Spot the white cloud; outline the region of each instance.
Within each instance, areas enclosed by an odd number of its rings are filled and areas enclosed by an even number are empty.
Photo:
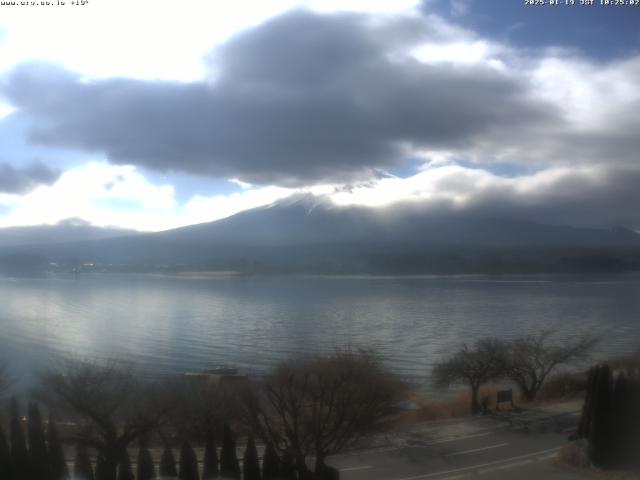
[[[427,165],[422,171],[408,178],[384,178],[369,184],[340,191],[330,196],[335,204],[343,206],[351,205],[356,206],[381,207],[400,202],[419,202],[425,206],[432,205],[440,205],[444,202],[460,209],[477,202],[479,198],[489,193],[501,192],[506,197],[520,197],[524,202],[535,201],[541,196],[553,192],[556,186],[566,179],[577,178],[596,178],[602,174],[602,166],[594,166],[578,168],[558,167],[546,169],[532,174],[513,177],[504,177],[485,170],[466,167],[454,164],[437,163]],[[565,192],[569,195],[574,192]]]
[[[197,196],[191,199],[182,209],[184,213],[180,221],[184,225],[200,223],[216,220],[230,216],[244,210],[270,204],[278,200],[292,195],[295,191],[290,189],[271,186],[245,190],[241,192],[228,195],[218,195],[210,197],[201,196]]]
[[[107,163],[94,161],[67,171],[52,185],[39,187],[24,195],[0,194],[0,206],[8,211],[0,216],[0,227],[25,225],[54,224],[64,219],[78,217],[98,226],[114,226],[145,231],[157,231],[220,219],[248,209],[270,204],[278,200],[303,191],[312,191],[319,194],[328,192],[333,187],[318,187],[308,190],[297,190],[270,186],[264,187],[253,187],[246,184],[243,191],[226,195],[195,196],[182,205],[178,204],[173,187],[169,184],[159,185],[152,184],[132,166],[115,166]]]
[[[122,76],[133,78],[191,81],[204,77],[205,69],[202,59],[205,54],[235,33],[293,8],[304,7],[323,12],[343,10],[383,13],[390,13],[411,10],[418,4],[418,0],[350,0],[346,1],[322,0],[239,0],[232,2],[213,2],[209,0],[92,0],[85,6],[54,6],[23,6],[3,7],[0,28],[4,33],[0,46],[0,72],[26,60],[48,61],[90,77],[105,77]]]
[[[413,51],[414,57],[425,63],[438,63],[442,62],[459,63],[474,63],[491,60],[492,51],[490,46],[486,41],[476,40],[478,41],[460,42],[456,42],[440,44],[430,44],[422,45]]]
[[[17,110],[12,106],[1,102],[0,103],[0,120],[8,116]]]
[[[611,62],[605,65],[569,57],[551,57],[542,58],[531,73],[535,83],[538,87],[537,94],[550,101],[563,110],[567,118],[577,129],[599,131],[612,129],[625,132],[631,125],[618,123],[620,116],[628,117],[632,111],[629,106],[640,103],[640,55],[620,61]],[[635,111],[635,120],[640,122],[640,112]]]
[[[399,203],[415,202],[426,212],[439,212],[444,207],[458,210],[515,214],[524,218],[600,226],[626,224],[635,227],[639,224],[635,213],[629,209],[626,214],[624,206],[638,196],[634,186],[639,173],[634,170],[610,171],[606,165],[593,165],[576,168],[554,167],[514,177],[506,177],[484,170],[442,161],[430,164],[409,178],[385,177],[357,185],[326,185],[296,189],[271,186],[247,186],[241,191],[225,195],[194,196],[183,204],[177,203],[172,185],[153,185],[132,166],[113,166],[106,163],[94,162],[67,171],[52,186],[42,186],[23,196],[0,194],[0,211],[7,210],[6,214],[0,214],[0,227],[21,225],[54,224],[66,218],[79,217],[99,226],[111,226],[148,231],[157,231],[221,219],[249,209],[271,204],[295,194],[310,193],[326,197],[338,206],[383,207]],[[575,213],[584,210],[580,216]]]
[[[386,178],[335,192],[327,185],[310,189],[293,189],[254,185],[234,179],[243,191],[227,195],[195,196],[182,205],[177,203],[172,185],[153,185],[133,167],[94,162],[66,171],[54,185],[42,186],[23,196],[0,194],[0,211],[4,205],[9,213],[0,214],[0,226],[53,223],[68,217],[82,217],[97,225],[113,225],[144,230],[160,230],[219,219],[247,209],[265,205],[298,192],[326,193],[338,205],[382,206],[397,202],[412,201],[436,205],[446,202],[462,209],[488,194],[532,204],[549,202],[549,198],[571,197],[575,191],[558,187],[573,179],[596,186],[614,164],[636,164],[640,115],[640,56],[604,63],[574,57],[570,52],[526,52],[484,39],[432,15],[427,21],[436,25],[442,41],[432,40],[411,52],[419,61],[430,64],[444,63],[461,64],[461,72],[472,63],[491,66],[523,87],[522,98],[542,108],[558,109],[563,115],[557,125],[535,124],[518,131],[517,124],[455,146],[443,145],[444,151],[417,151],[407,146],[406,156],[432,159],[420,172],[408,178]],[[92,0],[89,7],[67,8],[4,8],[0,26],[6,33],[0,42],[0,72],[25,59],[45,59],[92,77],[124,76],[150,79],[159,78],[189,81],[204,77],[203,56],[214,46],[240,30],[298,5],[321,11],[350,10],[384,13],[411,12],[419,2],[412,0],[290,0],[215,2],[208,0],[167,1],[159,0]],[[499,160],[542,168],[537,173],[506,178],[483,169],[466,168],[455,163],[452,158],[480,164]],[[0,105],[0,119],[13,111],[12,107]]]
[[[65,172],[53,185],[39,187],[25,195],[0,195],[0,204],[8,208],[8,213],[0,217],[0,226],[47,224],[54,224],[66,218],[79,217],[101,226],[115,226],[144,230],[153,229],[158,222],[162,222],[164,216],[171,213],[176,206],[173,187],[166,185],[157,186],[149,183],[131,166],[114,166],[98,162],[92,162]]]
[[[322,12],[343,11],[353,11],[375,13],[391,13],[406,12],[415,8],[420,4],[420,0],[308,0],[302,3],[308,7],[316,11]]]

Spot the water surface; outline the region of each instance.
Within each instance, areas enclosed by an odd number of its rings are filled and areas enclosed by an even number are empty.
[[[193,278],[163,276],[94,274],[76,277],[54,276],[37,279],[0,279],[0,358],[8,364],[15,377],[24,378],[66,356],[128,359],[137,363],[143,372],[182,372],[219,364],[232,364],[252,373],[262,373],[279,360],[293,354],[326,350],[345,345],[377,348],[393,370],[429,388],[429,365],[461,344],[487,335],[508,338],[552,327],[564,341],[585,332],[603,335],[597,355],[619,355],[640,349],[640,275],[587,277],[564,276],[450,277],[336,277],[304,276],[229,276]]]

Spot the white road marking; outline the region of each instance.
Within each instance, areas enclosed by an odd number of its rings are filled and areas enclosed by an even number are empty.
[[[360,470],[364,470],[373,468],[373,466],[355,466],[357,467],[340,468],[339,471],[342,472],[355,471]]]
[[[509,443],[502,443],[500,444],[492,445],[484,447],[458,452],[450,453],[452,454],[448,454],[445,456],[453,456],[464,455],[478,452],[502,447],[509,445]]]
[[[380,453],[400,450],[411,447],[411,445],[400,445],[402,446],[381,447],[357,450],[334,455],[331,458],[337,458],[364,455],[374,453]],[[494,429],[481,433],[462,436],[453,437],[416,445],[415,446],[420,447],[437,445],[445,443],[449,443],[473,438],[477,438],[491,435],[497,431],[504,429],[502,427],[499,429]]]
[[[486,433],[475,434],[464,436],[455,437],[431,442],[425,444],[425,446],[437,445],[438,444],[447,443],[464,440],[468,439],[481,437],[490,435],[495,432],[491,431]]]
[[[483,474],[496,471],[508,469],[533,463],[533,459],[528,459],[517,462],[510,463],[491,468],[486,469],[478,470],[478,473],[482,475]]]
[[[442,475],[453,474],[492,466],[499,465],[522,459],[533,457],[557,451],[561,448],[559,446],[554,448],[548,449],[517,456],[476,465],[445,471],[431,473],[408,477],[399,478],[393,480],[417,480],[430,478]]]

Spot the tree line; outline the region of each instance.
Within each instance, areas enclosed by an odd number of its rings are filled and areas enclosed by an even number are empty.
[[[102,449],[96,449],[95,462],[91,458],[87,444],[76,440],[74,457],[71,470],[64,455],[63,444],[54,419],[51,415],[46,423],[42,421],[38,404],[29,402],[25,433],[17,401],[13,399],[11,403],[9,442],[0,425],[0,479],[5,480],[84,480],[155,480],[158,474],[161,479],[200,480],[218,479],[269,480],[292,480],[296,478],[292,457],[286,455],[280,458],[271,444],[267,444],[260,462],[254,437],[248,437],[242,459],[238,460],[235,437],[228,424],[223,427],[222,446],[218,455],[214,432],[208,432],[204,448],[204,455],[200,462],[189,440],[184,440],[177,460],[170,445],[165,445],[158,466],[153,460],[146,435],[137,440],[138,452],[135,470],[132,465],[129,448],[123,448],[115,462],[115,469],[110,468],[106,452]]]
[[[487,338],[477,341],[473,346],[463,345],[453,354],[434,365],[433,374],[436,384],[445,387],[457,382],[467,383],[471,391],[471,412],[475,414],[481,411],[479,392],[482,385],[494,380],[506,380],[516,385],[525,401],[533,401],[551,373],[559,367],[584,358],[588,355],[598,341],[596,337],[585,336],[570,342],[560,342],[554,339],[552,331],[543,331],[539,333],[506,341],[495,338]]]
[[[594,465],[604,468],[640,469],[640,368],[614,369],[605,364],[592,367],[589,371],[587,391],[577,434],[578,437],[586,441],[587,456]]]
[[[50,411],[48,422],[42,422],[39,407],[31,400],[26,418],[26,436],[17,401],[11,401],[8,437],[0,427],[0,479],[15,480],[148,480],[158,478],[189,480],[220,478],[255,480],[337,479],[339,473],[325,463],[327,457],[349,448],[364,436],[385,428],[406,390],[405,385],[386,369],[374,354],[364,351],[342,350],[328,355],[313,355],[284,361],[266,378],[238,385],[216,386],[183,378],[144,382],[131,366],[116,362],[103,363],[71,361],[41,374],[39,385],[32,396]],[[63,446],[75,449],[72,469],[68,468]],[[238,459],[234,430],[244,445],[243,455]],[[138,455],[133,466],[130,455],[135,447]],[[205,448],[199,459],[193,445]],[[151,451],[163,452],[155,463]],[[222,439],[221,448],[217,448],[215,439]],[[259,456],[257,443],[263,451]],[[56,423],[56,417],[65,421]]]

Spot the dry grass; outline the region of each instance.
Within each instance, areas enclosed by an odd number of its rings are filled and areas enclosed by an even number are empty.
[[[602,480],[640,480],[640,473],[636,472],[598,472],[598,476],[594,477]]]
[[[582,372],[567,372],[557,374],[551,377],[544,383],[537,396],[536,403],[545,403],[572,400],[583,398],[586,391],[587,381],[586,373]]]
[[[440,400],[436,400],[426,395],[414,393],[410,395],[410,398],[417,406],[416,410],[405,412],[398,417],[397,423],[405,424],[409,424],[413,422],[431,421],[468,416],[471,414],[471,393],[467,388],[458,392],[451,398]],[[495,410],[496,391],[504,389],[504,386],[490,384],[481,387],[479,396],[481,403],[485,399],[488,410]],[[502,404],[500,408],[506,410],[512,408],[507,404]]]
[[[583,449],[579,447],[576,443],[570,443],[560,448],[557,455],[557,461],[565,465],[580,469],[584,469],[591,468],[591,464]]]
[[[581,441],[564,445],[559,451],[556,460],[559,464],[572,469],[580,473],[586,478],[591,478],[595,480],[640,480],[640,472],[619,471],[603,470],[593,466],[585,453],[586,443]]]

